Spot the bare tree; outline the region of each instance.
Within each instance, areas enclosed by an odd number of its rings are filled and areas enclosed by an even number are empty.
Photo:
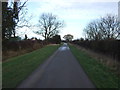
[[[29,28],[33,26],[30,24],[30,22],[31,18],[32,20],[32,15],[30,16],[29,17],[27,13],[29,12],[27,12],[28,10],[26,7],[26,3],[29,1],[27,0],[23,2],[20,2],[20,0],[15,0],[14,3],[14,10],[16,14],[16,16],[18,16],[17,20],[16,18],[16,22],[15,31],[14,29],[16,35],[16,30],[19,30],[19,28],[28,27]],[[15,1],[16,1],[16,2],[15,3]]]
[[[93,40],[101,40],[101,34],[99,29],[98,28],[98,22],[96,21],[94,21],[88,24],[88,25],[84,30],[84,31],[86,34],[88,38],[88,39]]]
[[[118,22],[118,20],[117,16],[108,15],[105,17],[101,18],[101,19],[99,23],[99,28],[103,36],[103,39],[115,39],[120,38],[120,22]]]
[[[56,17],[58,16],[56,16],[51,13],[45,13],[41,15],[38,22],[40,23],[38,23],[38,27],[40,30],[39,31],[35,31],[36,34],[38,34],[42,35],[45,39],[46,40],[53,37],[54,36],[59,33],[60,27],[61,29],[64,25],[65,24]]]
[[[18,24],[22,19],[20,17],[20,13],[24,13],[25,12],[21,12],[25,6],[25,4],[26,4],[28,0],[24,1],[25,2],[20,2],[20,0],[12,0],[14,1],[2,2],[2,18],[3,16],[2,21],[2,38],[4,39],[8,38],[6,39],[10,39],[12,36],[13,34],[13,37],[16,37],[16,28]],[[10,5],[7,3],[12,3]]]
[[[13,28],[13,36],[15,37],[16,36],[16,30],[15,30],[18,25],[18,24],[21,20],[22,22],[25,23],[23,22],[23,19],[20,18],[20,16],[23,16],[23,14],[24,12],[22,12],[23,9],[25,6],[28,0],[25,1],[22,3],[22,2],[20,2],[20,0],[14,0],[13,2],[11,2],[11,5],[12,5],[11,7],[13,11],[12,16],[13,16],[13,19],[15,23],[14,28]],[[13,5],[12,4],[13,4]],[[12,7],[13,6],[13,7]],[[25,11],[26,12],[26,11]],[[22,13],[22,14],[21,13]],[[21,14],[21,15],[20,14]],[[15,19],[15,20],[14,19]]]
[[[97,40],[112,39],[116,39],[120,38],[120,22],[118,22],[118,20],[116,16],[108,15],[107,16],[102,18],[99,20],[94,21],[88,24],[86,28],[84,30],[85,34],[87,35],[88,39],[93,40]]]

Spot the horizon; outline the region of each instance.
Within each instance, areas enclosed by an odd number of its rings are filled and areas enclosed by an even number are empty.
[[[96,2],[92,0],[93,1],[89,2],[86,0],[84,0],[88,2],[79,2],[75,0],[76,1],[71,1],[71,2],[67,0],[56,1],[54,0],[43,0],[35,2],[37,1],[35,0],[33,3],[33,0],[29,0],[31,1],[28,1],[26,7],[27,5],[28,11],[28,16],[31,15],[33,15],[33,19],[31,21],[34,25],[37,24],[38,20],[40,15],[44,13],[51,13],[58,16],[61,21],[62,19],[65,23],[65,27],[61,30],[60,31],[59,36],[60,34],[62,41],[64,35],[69,34],[73,35],[75,37],[72,39],[76,39],[85,38],[83,30],[87,25],[90,22],[98,19],[107,15],[108,14],[114,15],[118,15],[118,2],[119,0],[114,1],[112,0],[109,2],[99,2],[101,1]],[[22,27],[24,28],[19,29],[17,33],[19,35],[23,38],[26,33],[29,39],[30,38],[35,37],[39,39],[43,39],[40,35],[36,35],[36,34],[32,32],[37,28],[32,28],[32,30],[28,29],[30,28]],[[41,3],[38,3],[39,2]]]

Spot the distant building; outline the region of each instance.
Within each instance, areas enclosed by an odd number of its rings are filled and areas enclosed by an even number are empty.
[[[118,3],[118,19],[120,22],[120,0]]]

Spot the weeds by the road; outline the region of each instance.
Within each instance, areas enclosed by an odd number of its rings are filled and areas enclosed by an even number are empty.
[[[58,45],[49,45],[47,46],[46,46],[43,48],[37,50],[30,53],[28,53],[24,55],[18,56],[19,57],[12,58],[4,62],[3,61],[2,68],[3,71],[2,74],[3,72],[2,77],[3,75],[2,80],[3,78],[2,83],[2,87],[5,88],[14,88],[23,80],[34,70],[46,59],[60,46]]]
[[[119,78],[113,73],[111,71],[108,67],[100,63],[96,60],[88,55],[84,52],[79,50],[75,47],[71,45],[70,44],[70,48],[72,52],[75,56],[79,62],[80,64],[83,68],[91,80],[95,84],[97,88],[118,88]]]

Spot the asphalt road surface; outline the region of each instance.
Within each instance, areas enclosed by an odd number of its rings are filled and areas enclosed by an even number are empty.
[[[59,48],[52,56],[41,65],[26,79],[16,88],[95,88],[95,87],[86,74],[76,59],[71,52],[67,44],[65,42],[64,45]]]

